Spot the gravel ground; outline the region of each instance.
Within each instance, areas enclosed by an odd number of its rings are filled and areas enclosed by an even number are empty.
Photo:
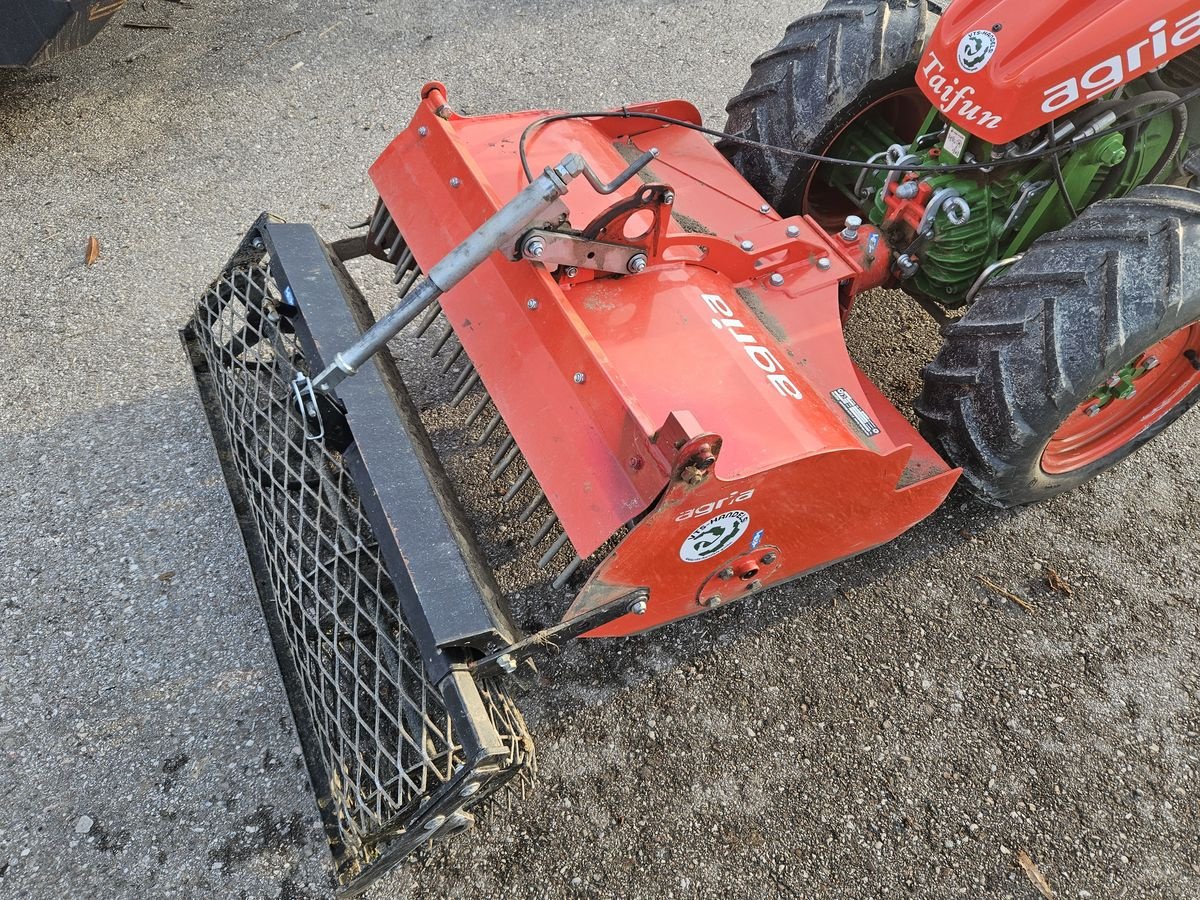
[[[11,368],[0,389],[0,422],[8,457],[0,477],[0,893],[1,897],[327,897],[328,857],[222,483],[175,331],[246,225],[264,207],[337,236],[370,207],[366,166],[407,117],[426,78],[446,80],[457,107],[471,113],[551,104],[579,109],[675,95],[693,98],[716,124],[725,98],[741,87],[750,58],[814,3],[767,0],[748,15],[721,2],[393,2],[179,4],[153,0],[128,6],[119,22],[165,21],[171,30],[107,29],[89,49],[40,72],[0,74],[0,285],[0,350]],[[408,863],[373,892],[374,897],[1038,897],[1016,858],[1026,851],[1061,897],[1200,898],[1200,676],[1197,669],[1200,483],[1194,412],[1141,456],[1094,485],[1038,508],[997,513],[957,495],[934,517],[891,545],[779,591],[642,639],[577,646],[548,668],[548,688],[521,701],[539,745],[542,773],[534,793],[505,815]],[[898,403],[910,399],[936,333],[902,298],[874,296],[853,321],[853,348]],[[979,574],[1027,598],[1031,615],[980,585]],[[1070,597],[1045,587],[1051,568],[1074,587]],[[100,261],[82,265],[88,235],[99,237]]]

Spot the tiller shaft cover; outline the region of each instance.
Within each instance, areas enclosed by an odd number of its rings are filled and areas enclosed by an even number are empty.
[[[513,258],[497,253],[440,300],[446,317],[578,557],[592,563],[565,619],[642,588],[650,592],[645,614],[623,616],[589,632],[589,637],[632,634],[721,605],[888,542],[938,507],[958,477],[851,361],[841,331],[854,293],[881,281],[889,260],[878,233],[866,226],[853,236],[828,236],[806,217],[780,219],[700,133],[650,119],[623,117],[557,120],[530,133],[527,152],[534,174],[570,152],[580,153],[604,179],[614,177],[646,149],[658,148],[659,158],[609,198],[580,185],[567,194],[561,217],[533,233],[543,244]],[[465,118],[450,109],[443,85],[429,84],[414,119],[370,169],[384,207],[420,266],[427,270],[528,183],[517,153],[521,132],[549,111]],[[626,108],[700,123],[698,111],[682,100]],[[645,260],[618,274],[611,263],[639,251]],[[625,536],[614,549],[596,554],[618,532]]]

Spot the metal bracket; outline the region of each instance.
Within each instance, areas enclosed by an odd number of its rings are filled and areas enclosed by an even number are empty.
[[[513,674],[521,662],[539,653],[558,652],[561,643],[572,640],[589,631],[628,614],[641,615],[645,613],[649,597],[649,590],[639,589],[598,606],[581,615],[564,620],[558,624],[534,633],[498,651],[469,664],[468,669],[474,677],[486,677],[502,674]]]
[[[638,246],[590,240],[577,233],[539,229],[534,229],[527,233],[521,241],[521,253],[525,258],[542,264],[549,269],[559,266],[618,274],[635,274],[646,267],[647,259],[644,249]]]

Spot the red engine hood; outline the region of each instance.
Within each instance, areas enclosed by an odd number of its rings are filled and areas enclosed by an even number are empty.
[[[917,84],[950,121],[972,134],[998,144],[1011,141],[1200,45],[1200,0],[1107,0],[1060,0],[1054,3],[1032,4],[1025,0],[960,0],[943,14],[917,71]]]

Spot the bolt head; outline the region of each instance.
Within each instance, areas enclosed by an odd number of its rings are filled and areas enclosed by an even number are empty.
[[[769,204],[764,203],[760,207],[760,212],[764,214],[768,214],[771,212],[771,208]]]
[[[761,580],[754,580],[749,583],[746,588],[748,592],[752,592],[757,591],[762,589],[763,585]]]
[[[568,266],[565,271],[566,276],[569,278],[575,278],[578,273],[578,268],[574,266]]]
[[[461,180],[457,177],[452,177],[449,181],[450,186],[453,188],[458,188],[461,184]]]
[[[705,605],[710,608],[714,608],[720,605],[721,601],[721,596],[715,596],[710,597],[705,601]]]
[[[1157,368],[1160,363],[1157,357],[1149,356],[1144,359],[1142,363],[1142,368],[1147,371]]]
[[[1089,417],[1093,417],[1097,415],[1101,412],[1101,408],[1099,404],[1090,404],[1084,411],[1085,415]]]
[[[786,233],[789,238],[795,238],[799,236],[800,232],[799,226],[795,225],[789,225],[786,230]]]
[[[919,191],[919,185],[915,182],[905,182],[896,188],[896,195],[901,199],[907,200],[915,198]]]
[[[643,469],[644,463],[642,457],[634,455],[630,458],[629,463],[630,468],[636,471]]]
[[[537,300],[533,298],[527,299],[527,308],[531,310],[535,310],[538,308],[539,304]]]
[[[630,609],[630,613],[637,615],[643,615],[647,612],[648,605],[645,599],[640,599],[631,604]]]
[[[777,558],[776,553],[767,553],[762,557],[761,562],[764,564],[769,565],[775,562]]]
[[[727,580],[733,577],[734,573],[732,568],[725,568],[718,573],[718,577],[724,580]]]
[[[425,137],[428,133],[428,128],[422,125],[417,129],[419,137]]]
[[[754,246],[753,242],[749,240],[743,240],[740,245],[743,250],[747,252],[753,250]]]
[[[517,660],[510,654],[505,654],[497,659],[497,664],[504,672],[511,674],[515,672],[517,667]]]
[[[675,200],[675,194],[672,192],[668,192],[663,195],[663,204],[669,205],[673,204]]]
[[[256,237],[252,242],[252,246],[257,250],[261,250],[265,249],[265,245],[263,241],[260,237]]]
[[[576,372],[573,377],[573,381],[577,384],[581,384],[585,383],[586,379],[585,373],[581,372]]]
[[[830,259],[826,257],[820,257],[816,262],[817,268],[823,271],[827,271],[832,267],[832,263]]]
[[[632,274],[638,274],[644,271],[648,265],[648,261],[647,256],[643,253],[638,253],[631,257],[627,264],[627,270]]]
[[[783,275],[779,273],[773,273],[768,280],[772,287],[781,287],[785,283],[785,279]]]

